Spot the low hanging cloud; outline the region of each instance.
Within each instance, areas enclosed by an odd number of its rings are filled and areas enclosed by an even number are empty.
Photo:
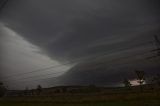
[[[93,83],[101,85],[115,83],[117,83],[129,74],[130,77],[134,79],[135,76],[131,74],[131,70],[138,68],[138,69],[145,70],[148,72],[152,71],[156,73],[159,69],[158,64],[145,60],[148,56],[155,55],[149,52],[149,51],[155,48],[153,41],[154,41],[153,36],[155,34],[160,34],[160,19],[158,1],[144,0],[75,0],[53,0],[55,1],[47,0],[16,0],[8,2],[8,3],[1,13],[0,22],[6,26],[14,31],[25,40],[36,46],[40,48],[43,55],[49,56],[53,60],[55,60],[63,64],[67,62],[74,67],[65,74],[56,79],[53,83],[58,85],[59,84],[85,84]]]

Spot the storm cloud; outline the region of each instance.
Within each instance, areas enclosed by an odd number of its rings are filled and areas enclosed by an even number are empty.
[[[15,32],[17,36],[29,44],[34,46],[37,50],[30,50],[37,55],[40,55],[36,62],[34,58],[30,60],[36,64],[41,57],[46,56],[44,57],[50,58],[41,64],[45,64],[49,61],[54,61],[52,65],[60,64],[62,67],[67,66],[58,71],[66,70],[66,73],[55,78],[48,79],[50,84],[57,85],[73,85],[86,84],[109,85],[115,85],[119,83],[127,76],[128,78],[135,79],[134,73],[134,69],[138,69],[146,71],[148,73],[156,73],[160,70],[159,63],[159,59],[157,58],[151,61],[146,59],[146,58],[156,54],[149,52],[155,48],[153,35],[160,34],[160,10],[158,1],[148,0],[66,0],[14,0],[7,3],[0,15],[1,31],[5,29]],[[6,34],[2,34],[2,40]],[[17,52],[12,52],[11,56],[15,54]],[[2,57],[7,54],[2,53]],[[7,74],[7,71],[2,73],[3,74]],[[19,64],[19,62],[15,62],[14,64]],[[25,61],[21,61],[26,65]],[[28,65],[32,67],[32,63]],[[43,68],[42,66],[38,66],[39,68]],[[22,72],[26,72],[25,68]],[[27,69],[32,71],[34,69]],[[6,42],[2,42],[4,45]],[[12,71],[16,71],[16,67],[15,69]]]

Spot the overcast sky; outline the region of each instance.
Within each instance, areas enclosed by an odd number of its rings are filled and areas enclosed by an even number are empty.
[[[0,65],[1,69],[0,74],[0,79],[11,88],[19,88],[23,89],[27,86],[32,88],[39,84],[43,85],[45,87],[60,85],[87,85],[92,84],[108,86],[115,85],[120,85],[124,78],[132,80],[136,79],[134,72],[135,69],[143,70],[149,75],[158,73],[160,68],[159,65],[159,58],[149,60],[145,58],[156,55],[157,54],[149,51],[156,48],[153,35],[158,34],[160,37],[160,10],[158,1],[148,0],[13,0],[8,2],[0,13],[0,27],[1,59]]]

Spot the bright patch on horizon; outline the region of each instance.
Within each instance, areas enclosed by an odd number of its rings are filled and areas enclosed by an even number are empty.
[[[131,86],[136,86],[141,85],[137,82],[139,81],[135,79],[136,80],[132,80],[129,82],[133,85]],[[145,80],[143,84],[146,84]]]

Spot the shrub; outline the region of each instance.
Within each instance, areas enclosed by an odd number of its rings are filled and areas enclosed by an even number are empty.
[[[5,95],[6,91],[6,88],[2,85],[4,84],[0,82],[0,97],[3,97]]]

